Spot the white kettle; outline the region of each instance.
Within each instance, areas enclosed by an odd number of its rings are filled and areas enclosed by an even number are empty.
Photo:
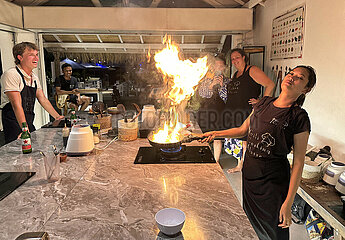
[[[73,126],[67,142],[67,145],[66,149],[67,155],[72,156],[88,155],[94,148],[93,133],[90,127],[90,125],[86,124],[77,124]]]

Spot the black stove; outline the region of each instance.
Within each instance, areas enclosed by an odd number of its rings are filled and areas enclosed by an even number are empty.
[[[170,149],[161,149],[153,147],[140,147],[135,160],[133,164],[168,164],[191,163],[216,163],[216,162],[210,149],[208,146],[187,146],[183,145],[177,149],[176,148]]]
[[[36,173],[34,172],[0,172],[0,201],[3,199],[26,181]]]

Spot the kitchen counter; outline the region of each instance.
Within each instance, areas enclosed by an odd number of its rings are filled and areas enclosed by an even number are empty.
[[[342,211],[342,203],[340,198],[340,194],[336,191],[335,187],[325,183],[321,180],[320,182],[316,183],[309,183],[302,181],[299,188],[297,192],[313,209],[321,215],[321,217],[335,229],[335,240],[345,239],[345,215]]]
[[[115,142],[103,151],[97,150],[89,156],[79,157],[69,157],[67,162],[61,164],[61,179],[54,183],[48,183],[45,179],[44,163],[38,150],[47,151],[53,143],[60,148],[62,144],[61,129],[40,129],[32,134],[33,153],[25,155],[21,154],[21,146],[19,141],[15,141],[0,148],[0,171],[36,171],[35,175],[24,184],[0,202],[0,239],[13,239],[24,232],[39,231],[47,231],[52,239],[166,239],[157,237],[159,231],[155,224],[154,215],[158,210],[168,207],[175,207],[184,211],[186,215],[186,221],[182,233],[184,239],[200,240],[207,239],[257,239],[256,235],[236,197],[218,164],[176,164],[154,165],[133,165],[139,146],[149,146],[147,139],[141,139],[131,142]]]

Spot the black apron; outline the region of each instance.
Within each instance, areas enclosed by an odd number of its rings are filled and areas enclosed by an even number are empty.
[[[29,129],[30,133],[36,130],[33,124],[35,114],[34,113],[34,108],[36,97],[36,93],[37,87],[36,80],[34,83],[34,87],[27,86],[24,76],[21,72],[17,66],[16,69],[20,75],[23,81],[24,87],[20,93],[22,102],[22,106]],[[9,101],[2,110],[2,119],[3,127],[5,138],[5,142],[6,144],[17,139],[22,130],[18,123],[14,112],[12,106]]]
[[[224,116],[225,127],[227,128],[240,127],[250,114],[252,110],[252,105],[248,103],[249,99],[254,98],[258,98],[261,93],[261,85],[254,81],[254,80],[249,73],[252,66],[247,67],[245,64],[245,69],[242,75],[237,77],[236,78],[237,72],[234,75],[232,79],[228,85],[227,92],[228,96],[226,106],[223,114]]]
[[[289,228],[282,229],[278,226],[280,209],[287,196],[290,179],[290,166],[286,156],[291,149],[293,134],[291,128],[291,117],[293,106],[289,108],[278,108],[273,105],[274,99],[270,99],[263,109],[254,112],[250,120],[250,129],[248,135],[248,144],[242,171],[243,193],[243,207],[260,240],[285,240],[289,239]]]

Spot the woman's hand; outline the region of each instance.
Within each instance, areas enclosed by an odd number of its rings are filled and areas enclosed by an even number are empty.
[[[251,99],[250,98],[248,102],[250,103],[248,104],[254,105],[259,102],[259,99],[252,98]]]
[[[55,120],[59,120],[64,119],[64,116],[59,115],[55,117],[54,116]]]
[[[223,86],[223,75],[218,75],[220,76],[215,76],[214,79],[215,84],[220,84],[218,85]]]
[[[202,135],[203,138],[204,136],[204,139],[200,140],[202,143],[205,142],[209,142],[213,141],[216,136],[216,131],[211,131],[213,132],[207,132]]]
[[[291,225],[292,221],[291,216],[291,204],[289,204],[285,201],[282,205],[279,214],[279,220],[280,224],[278,226],[283,228],[287,228]]]

